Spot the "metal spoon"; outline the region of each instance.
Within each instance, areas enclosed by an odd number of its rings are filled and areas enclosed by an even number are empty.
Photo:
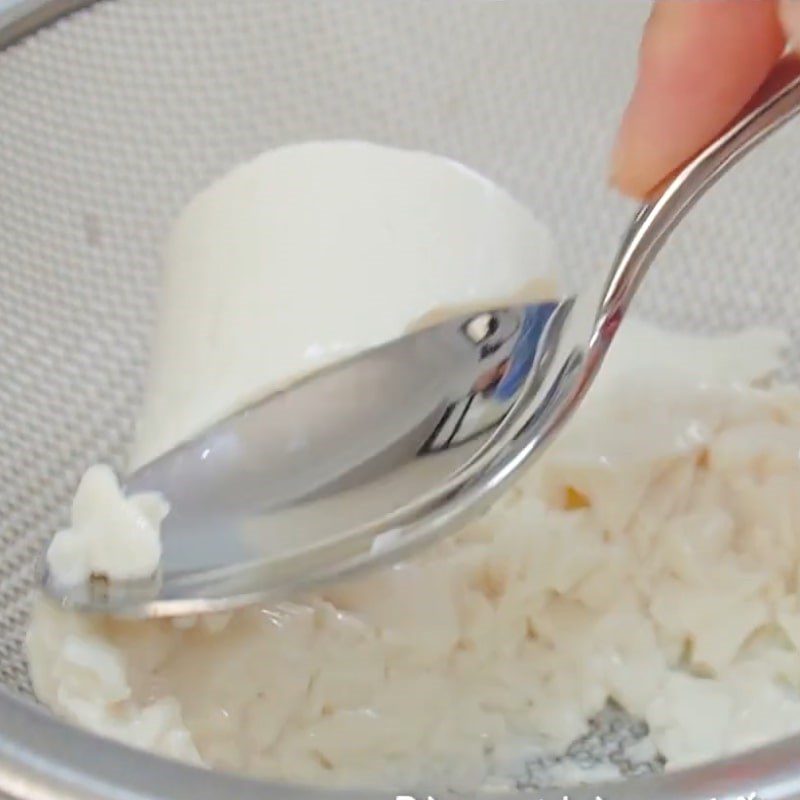
[[[673,228],[694,203],[738,159],[800,110],[800,79],[776,76],[755,108],[655,192],[635,216],[611,270],[579,294],[560,301],[493,309],[455,319],[394,341],[327,368],[249,406],[129,476],[126,493],[157,490],[169,501],[171,510],[163,524],[163,554],[159,574],[148,580],[60,585],[42,562],[41,579],[45,591],[64,605],[83,610],[135,617],[204,613],[273,598],[406,556],[479,514],[520,476],[576,409],[592,381],[646,271]]]

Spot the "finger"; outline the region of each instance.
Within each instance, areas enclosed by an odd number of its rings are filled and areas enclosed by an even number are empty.
[[[782,53],[785,41],[774,0],[659,0],[645,30],[641,49],[638,81],[619,131],[612,162],[612,181],[625,193],[641,196],[718,134],[737,114],[765,78]]]

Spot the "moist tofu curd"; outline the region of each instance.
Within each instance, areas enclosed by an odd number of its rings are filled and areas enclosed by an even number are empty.
[[[756,329],[710,339],[681,335],[631,320],[624,324],[598,381],[566,430],[522,480],[485,515],[407,562],[282,602],[197,618],[132,622],[76,615],[37,599],[27,641],[32,682],[38,697],[64,719],[126,743],[205,767],[237,770],[263,778],[335,786],[384,785],[514,786],[530,754],[558,756],[589,729],[590,721],[611,702],[648,724],[639,750],[677,767],[733,753],[800,729],[800,391],[773,382],[785,341],[781,332]],[[255,396],[308,370],[393,337],[440,309],[550,294],[556,269],[550,236],[541,223],[507,193],[468,169],[442,157],[356,142],[325,142],[282,147],[234,169],[192,200],[176,222],[165,249],[163,293],[143,408],[129,460],[134,469]],[[111,471],[99,465],[88,472],[77,491],[70,525],[55,537],[48,556],[50,568],[67,581],[148,575],[159,563],[158,526],[169,509],[157,495],[123,496]],[[567,769],[559,780],[594,779],[598,772]]]

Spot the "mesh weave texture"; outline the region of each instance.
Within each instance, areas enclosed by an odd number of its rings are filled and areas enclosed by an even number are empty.
[[[606,187],[607,157],[615,125],[633,78],[637,42],[647,3],[591,0],[516,2],[341,0],[235,0],[106,0],[34,35],[0,55],[0,678],[12,691],[29,692],[22,647],[36,552],[44,538],[65,519],[70,495],[83,468],[102,457],[119,467],[136,411],[158,284],[158,247],[175,212],[200,187],[235,163],[280,143],[319,138],[360,138],[439,152],[466,162],[511,189],[555,231],[569,283],[607,262],[633,208]],[[750,322],[775,322],[800,338],[800,287],[795,256],[800,248],[800,226],[792,225],[800,148],[800,124],[795,124],[746,161],[684,222],[649,279],[639,310],[663,322],[700,330],[733,329]],[[788,372],[800,375],[795,351]]]

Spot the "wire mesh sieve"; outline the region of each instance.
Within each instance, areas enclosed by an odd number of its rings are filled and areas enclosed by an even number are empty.
[[[609,258],[632,208],[605,187],[606,161],[615,124],[632,81],[638,36],[648,8],[642,3],[547,0],[532,2],[318,0],[292,4],[283,0],[105,0],[66,16],[0,52],[0,679],[12,696],[30,694],[22,646],[31,591],[33,561],[41,541],[65,519],[69,498],[83,468],[101,458],[119,467],[136,410],[158,282],[159,245],[174,213],[196,190],[230,166],[278,143],[319,138],[359,138],[444,153],[489,174],[527,203],[556,233],[568,284]],[[690,217],[663,255],[640,302],[642,311],[662,321],[694,329],[731,329],[745,321],[779,323],[800,339],[800,286],[795,279],[800,227],[790,224],[798,174],[792,154],[800,151],[800,125],[793,125],[746,162]],[[625,762],[623,742],[636,740],[636,730],[612,712],[573,754],[578,760],[607,759]],[[15,32],[23,31],[21,8],[34,21],[84,3],[0,0],[0,24],[14,20]],[[10,698],[0,693],[0,739],[4,720],[14,718]],[[800,376],[794,352],[788,372]]]

